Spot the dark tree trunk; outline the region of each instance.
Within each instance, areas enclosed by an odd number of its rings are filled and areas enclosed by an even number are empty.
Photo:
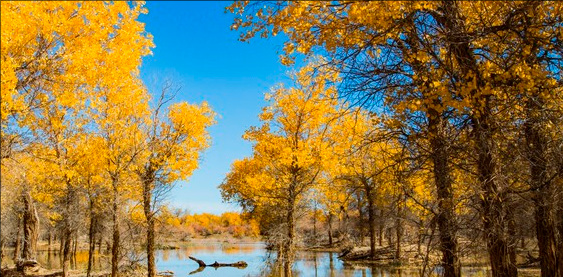
[[[96,219],[93,210],[93,201],[90,201],[90,220],[88,238],[89,245],[88,254],[87,276],[87,277],[91,276],[93,260],[93,257],[95,249],[95,236],[94,227],[96,223]]]
[[[78,242],[78,233],[76,232],[74,232],[73,244],[73,248],[72,251],[71,256],[74,266],[76,266],[76,257]]]
[[[101,249],[103,242],[103,238],[102,234],[100,234],[98,240],[98,253],[101,254],[102,254],[102,249],[101,251],[102,247]]]
[[[23,222],[24,232],[23,255],[23,259],[28,260],[35,259],[37,243],[39,232],[39,218],[29,191],[25,191],[23,195],[24,209]]]
[[[288,227],[287,232],[287,238],[284,249],[285,252],[284,257],[285,258],[284,265],[284,276],[288,277],[292,276],[292,270],[291,272],[293,261],[294,249],[295,227],[295,198],[293,195],[293,191],[291,191],[288,203],[287,220]]]
[[[563,277],[563,218],[559,217],[558,229],[559,233],[558,250],[557,255],[558,259],[559,277]],[[558,215],[562,215],[563,213],[563,191],[560,190],[559,195]]]
[[[332,212],[329,212],[328,217],[328,233],[329,245],[332,246],[333,242],[332,226],[332,222],[333,216]]]
[[[357,203],[359,216],[359,220],[357,225],[358,233],[359,231],[360,243],[363,245],[365,238],[364,224],[363,224],[365,220],[364,217],[365,217],[363,209],[363,205],[361,197],[361,193],[358,191],[356,195],[357,199]]]
[[[72,211],[72,204],[75,200],[74,191],[70,183],[67,179],[66,195],[64,200],[63,227],[61,239],[63,241],[62,250],[62,260],[63,276],[65,277],[69,276],[70,272],[70,266],[72,251],[72,237],[73,235],[71,223],[71,218],[74,211]]]
[[[314,206],[313,221],[313,232],[314,242],[316,245],[317,239],[317,206],[316,202]]]
[[[18,217],[18,224],[17,228],[16,237],[15,247],[13,259],[14,261],[18,260],[21,256],[21,234],[23,227],[22,219],[19,219]]]
[[[2,262],[4,254],[4,248],[5,240],[2,238],[0,238],[0,267],[2,264]]]
[[[477,161],[478,178],[482,189],[483,224],[492,271],[492,277],[517,277],[517,267],[510,262],[508,247],[504,227],[505,208],[503,201],[503,194],[498,183],[496,174],[498,170],[497,160],[495,154],[495,147],[493,122],[491,111],[492,107],[490,95],[475,96],[482,86],[482,81],[478,71],[477,62],[470,46],[470,37],[466,32],[463,16],[457,2],[443,0],[441,6],[444,16],[437,19],[444,28],[448,39],[447,43],[448,49],[457,63],[450,65],[463,76],[460,81],[462,87],[472,83],[477,84],[471,93],[473,108],[473,113],[471,117]]]
[[[461,267],[459,259],[457,236],[457,226],[453,193],[453,181],[451,177],[451,172],[450,157],[454,153],[450,153],[451,149],[447,136],[447,119],[443,113],[429,107],[427,115],[428,121],[428,135],[430,143],[430,160],[434,163],[432,168],[437,194],[438,210],[437,219],[438,227],[440,234],[440,250],[442,254],[442,263],[445,277],[461,277]],[[418,36],[414,22],[410,22],[412,30],[407,37],[407,42],[412,50],[416,52],[419,47]],[[414,62],[413,67],[418,74],[425,74],[428,70],[426,66],[418,62]],[[437,107],[442,106],[441,100],[437,98],[430,98]],[[437,21],[444,25],[447,17],[449,13],[443,17],[436,18]],[[449,1],[443,1],[445,7],[450,5]]]
[[[402,230],[402,225],[403,207],[402,208],[403,202],[403,196],[400,192],[397,201],[397,207],[396,228],[396,244],[395,259],[400,260],[401,254],[401,250]]]
[[[434,179],[437,191],[438,210],[437,221],[440,234],[440,249],[442,253],[442,265],[444,268],[444,277],[461,277],[461,267],[458,255],[458,244],[456,235],[457,229],[457,223],[455,217],[452,180],[449,159],[447,140],[445,136],[445,127],[446,123],[441,114],[432,110],[429,115],[429,132],[431,148],[431,158],[433,162],[433,167]]]
[[[70,230],[70,228],[66,228],[62,237],[64,238],[63,257],[63,277],[68,277],[70,273],[69,274],[70,269],[70,265],[71,247],[72,233]]]
[[[118,262],[119,264],[120,238],[119,221],[118,194],[118,180],[114,177],[112,180],[113,189],[112,210],[113,232],[112,247],[111,272],[111,277],[117,277],[119,273]]]
[[[145,217],[147,221],[147,242],[146,247],[147,255],[148,277],[155,277],[156,275],[155,255],[154,251],[155,235],[155,225],[151,202],[152,202],[152,198],[153,178],[148,178],[144,177],[143,180],[143,205]]]
[[[374,201],[375,201],[372,189],[367,182],[367,180],[362,180],[367,197],[368,209],[369,230],[370,236],[370,256],[373,260],[375,258],[376,238],[376,209]]]
[[[482,201],[484,228],[493,277],[517,277],[517,269],[515,265],[511,263],[508,243],[504,229],[505,211],[503,193],[496,180],[497,161],[494,155],[495,151],[493,136],[491,128],[490,109],[489,99],[485,99],[485,106],[479,108],[481,111],[478,116],[473,117],[474,134],[476,138],[476,151],[478,155],[478,176],[483,190]]]
[[[64,233],[61,232],[59,239],[60,240],[59,249],[59,257],[62,265],[63,258],[64,242]]]
[[[517,264],[516,255],[517,235],[516,230],[517,232],[517,228],[514,216],[513,209],[515,208],[514,205],[511,205],[511,208],[508,209],[506,214],[507,218],[507,225],[509,240],[509,252],[510,262],[515,265]]]
[[[384,244],[382,244],[384,235],[384,231],[383,233],[385,222],[383,216],[383,209],[381,209],[379,210],[378,229],[378,244],[380,247]],[[375,215],[375,210],[374,213]]]
[[[557,265],[557,257],[556,224],[553,216],[554,212],[555,194],[552,183],[548,178],[548,139],[543,128],[542,123],[546,116],[543,111],[544,107],[542,99],[539,96],[528,100],[527,111],[527,121],[525,125],[525,130],[529,165],[530,167],[530,181],[533,194],[532,199],[534,202],[535,211],[534,211],[536,226],[536,235],[538,243],[541,273],[542,276],[559,276]]]

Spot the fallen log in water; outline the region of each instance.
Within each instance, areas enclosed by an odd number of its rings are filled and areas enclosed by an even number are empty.
[[[396,259],[395,252],[394,248],[390,247],[384,247],[375,249],[375,254],[372,258],[369,248],[363,247],[361,248],[349,248],[344,250],[338,257],[340,259],[344,261],[379,261],[392,260]]]
[[[207,264],[201,260],[190,256],[188,258],[198,263],[199,267],[198,269],[190,273],[191,274],[198,273],[196,272],[200,272],[207,266],[216,268],[221,267],[232,267],[241,268],[239,269],[245,268],[248,266],[246,262],[242,261],[240,261],[233,263],[218,263],[216,260],[215,262],[211,264]]]

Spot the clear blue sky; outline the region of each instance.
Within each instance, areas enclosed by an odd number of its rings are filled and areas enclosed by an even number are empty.
[[[151,91],[158,91],[163,79],[168,79],[182,87],[175,100],[196,103],[207,101],[218,115],[217,124],[210,128],[212,139],[211,147],[204,153],[199,168],[187,182],[179,182],[172,191],[168,199],[171,206],[188,209],[193,213],[209,212],[217,214],[227,211],[239,211],[237,205],[223,203],[218,188],[234,159],[240,159],[251,154],[251,145],[240,137],[250,126],[259,124],[257,117],[265,103],[263,95],[276,84],[287,80],[286,73],[289,69],[279,63],[278,55],[281,51],[283,42],[280,38],[268,39],[253,39],[250,43],[238,42],[239,32],[229,30],[233,15],[223,11],[231,2],[150,2],[145,3],[150,13],[140,16],[140,21],[146,23],[145,29],[154,36],[155,47],[152,55],[144,58],[141,73],[143,79]]]

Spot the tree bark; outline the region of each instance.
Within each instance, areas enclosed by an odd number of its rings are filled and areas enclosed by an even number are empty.
[[[508,242],[509,252],[510,262],[515,265],[517,264],[516,256],[517,256],[516,250],[517,240],[517,228],[514,216],[513,209],[516,208],[512,204],[507,211],[506,215],[507,219],[507,226]]]
[[[101,234],[100,233],[98,240],[98,253],[101,254],[102,254],[102,247],[101,249],[103,242],[103,238]]]
[[[476,151],[478,155],[478,179],[481,184],[483,193],[482,198],[484,229],[492,272],[492,277],[517,277],[517,269],[515,265],[511,263],[508,243],[504,228],[504,218],[505,214],[504,199],[503,193],[496,180],[497,161],[494,155],[495,151],[493,136],[490,124],[490,101],[486,98],[484,107],[481,107],[482,111],[473,117],[474,134],[476,138]]]
[[[75,215],[75,211],[72,210],[73,204],[76,200],[75,191],[71,185],[70,180],[67,180],[66,187],[66,193],[63,205],[64,209],[63,218],[63,227],[61,239],[63,241],[62,250],[62,258],[63,276],[65,277],[69,276],[70,265],[72,256],[72,240],[74,232],[73,233],[72,219]]]
[[[367,182],[367,180],[362,180],[367,197],[368,209],[369,230],[370,236],[370,257],[375,260],[376,237],[376,209],[374,201],[375,201],[372,189]]]
[[[557,255],[558,259],[558,265],[559,273],[560,277],[563,277],[563,218],[559,218],[558,229],[559,232],[558,251]],[[563,213],[563,191],[560,190],[559,194],[559,198],[558,213],[556,214],[562,215]]]
[[[357,200],[358,212],[359,216],[359,220],[357,226],[357,227],[359,231],[360,243],[363,245],[365,238],[364,226],[363,223],[365,219],[364,218],[365,216],[362,207],[361,193],[358,191],[356,194]]]
[[[23,256],[24,260],[30,260],[35,259],[36,253],[37,243],[39,232],[39,218],[34,204],[29,191],[24,191],[23,197],[24,207],[23,223],[24,231]]]
[[[155,225],[151,202],[152,200],[152,196],[153,178],[143,178],[143,205],[145,217],[147,221],[147,242],[146,247],[147,255],[148,277],[155,277],[156,275],[155,255],[154,251],[155,235]]]
[[[380,247],[384,245],[383,244],[384,232],[383,233],[385,222],[383,216],[384,211],[381,209],[379,210],[378,229],[378,244]],[[374,210],[374,214],[375,216],[375,212]],[[375,238],[375,233],[374,236]]]
[[[435,185],[437,189],[438,213],[437,218],[438,228],[440,232],[440,250],[442,253],[442,265],[444,268],[444,277],[461,277],[461,267],[458,255],[458,245],[456,233],[457,231],[457,223],[455,219],[454,203],[453,198],[453,190],[447,140],[445,136],[445,122],[441,114],[431,109],[429,115],[429,132],[431,148],[431,159],[433,162],[433,169]]]
[[[430,159],[433,163],[433,169],[434,181],[437,192],[438,212],[437,217],[438,228],[440,233],[440,250],[442,253],[442,263],[445,277],[461,277],[461,267],[459,259],[457,236],[457,227],[453,194],[453,179],[451,178],[450,151],[450,143],[447,137],[447,118],[443,113],[432,108],[429,108],[427,113],[428,125],[428,134],[430,142]],[[416,53],[419,47],[415,23],[410,21],[412,31],[407,35],[407,42],[412,50]],[[429,70],[426,66],[418,62],[414,62],[413,67],[418,74],[424,74]],[[439,98],[430,98],[434,102],[433,104],[439,107],[443,104]],[[446,11],[443,18],[437,18],[435,19],[443,25],[447,25],[444,19],[448,16]],[[442,1],[444,6],[450,5],[449,1]]]
[[[332,222],[333,216],[332,212],[329,212],[328,217],[328,234],[329,244],[331,247],[333,243],[332,226]]]
[[[396,260],[400,260],[401,254],[401,249],[402,229],[402,220],[403,212],[402,210],[403,200],[402,198],[403,196],[400,192],[397,201],[397,207],[396,228],[396,245],[395,258]]]
[[[284,248],[285,253],[284,255],[285,259],[284,264],[284,276],[288,277],[292,276],[292,270],[291,272],[292,267],[294,250],[295,226],[295,199],[293,196],[293,192],[290,193],[288,204],[289,204],[287,214],[287,220],[288,228],[287,239],[286,244]]]
[[[16,235],[15,249],[14,252],[13,260],[16,261],[21,257],[21,231],[23,228],[22,218],[20,220],[18,215],[18,223]]]
[[[538,96],[528,100],[527,111],[527,121],[525,124],[525,130],[528,158],[530,170],[530,183],[533,194],[532,198],[535,210],[534,212],[536,227],[536,234],[538,243],[541,273],[542,276],[559,276],[557,261],[557,256],[556,225],[554,217],[555,190],[553,188],[552,182],[548,178],[548,139],[544,133],[542,126],[542,122],[546,116],[542,111],[544,104],[542,99]]]
[[[64,240],[63,255],[63,277],[68,277],[70,274],[70,269],[71,243],[72,233],[70,229],[71,228],[65,228],[65,230],[63,236]]]
[[[0,267],[2,264],[2,262],[4,254],[4,244],[5,242],[4,238],[0,238]],[[0,231],[1,233],[1,229]]]
[[[90,217],[89,227],[88,240],[89,244],[88,255],[87,276],[88,277],[92,276],[91,275],[93,261],[93,257],[95,250],[95,234],[96,216],[94,212],[94,203],[93,199],[90,199],[89,203]]]
[[[437,19],[444,28],[448,49],[457,63],[452,65],[452,70],[456,70],[463,76],[459,82],[462,87],[472,83],[477,84],[471,93],[465,97],[471,97],[473,114],[471,116],[477,161],[477,172],[482,191],[483,224],[492,271],[492,277],[517,277],[517,267],[511,263],[504,228],[504,215],[505,215],[502,192],[497,180],[498,167],[495,148],[492,108],[490,95],[473,96],[482,88],[482,80],[478,70],[476,58],[470,46],[470,37],[467,33],[464,19],[457,2],[444,0],[441,4],[443,16]]]
[[[59,237],[59,241],[60,239],[59,244],[60,242],[59,247],[59,258],[61,262],[62,265],[63,257],[64,241],[64,233],[61,232],[61,233]]]
[[[119,213],[118,204],[119,199],[118,196],[118,182],[117,178],[113,177],[112,178],[113,195],[112,200],[112,211],[113,231],[112,248],[111,271],[111,277],[119,277],[119,270],[118,266],[119,260],[120,237],[119,222],[118,211]]]

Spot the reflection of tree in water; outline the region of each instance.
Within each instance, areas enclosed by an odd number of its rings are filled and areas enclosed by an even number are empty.
[[[183,255],[185,254],[181,251],[179,251],[175,250],[176,256],[176,257],[178,260],[182,260],[186,259],[186,256]]]
[[[349,271],[342,271],[336,266],[337,262],[336,257],[337,253],[317,252],[309,252],[305,251],[297,253],[289,264],[286,260],[278,259],[279,256],[277,252],[273,251],[268,251],[266,256],[262,262],[262,266],[258,274],[248,276],[294,277],[303,276],[343,276],[354,276],[355,272],[351,266]],[[291,269],[288,274],[288,267]]]
[[[162,251],[162,257],[163,261],[168,261],[170,257],[170,252],[169,250],[166,250]]]
[[[278,252],[272,251],[268,251],[262,262],[262,266],[258,274],[253,276],[260,276],[275,277],[284,276],[284,265],[283,260],[277,258],[279,257]],[[298,276],[298,274],[294,274],[293,276]],[[296,273],[295,271],[291,273]]]

